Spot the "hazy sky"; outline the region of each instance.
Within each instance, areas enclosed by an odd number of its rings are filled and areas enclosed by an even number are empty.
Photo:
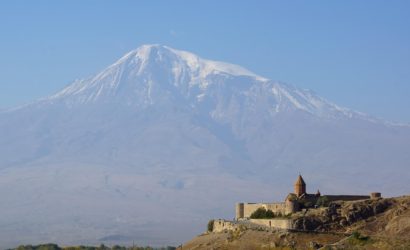
[[[410,1],[324,1],[144,1],[10,1],[0,1],[0,108],[12,107],[54,93],[77,78],[82,78],[98,72],[130,50],[147,43],[157,43],[193,52],[205,58],[230,62],[241,65],[263,76],[313,90],[323,97],[343,106],[395,121],[410,122]]]

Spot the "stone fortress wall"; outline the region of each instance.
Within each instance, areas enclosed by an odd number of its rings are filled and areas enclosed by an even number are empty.
[[[257,225],[268,227],[272,229],[281,229],[288,230],[293,229],[293,223],[291,219],[281,219],[275,218],[277,219],[250,219],[250,222]]]
[[[220,219],[213,222],[213,232],[236,231],[242,228],[253,229],[257,229],[261,228],[265,229],[282,230],[288,230],[293,229],[292,224],[292,220],[288,219],[253,219],[247,220],[231,221]]]
[[[270,210],[277,216],[282,216],[287,215],[293,213],[297,211],[296,204],[290,201],[285,201],[287,202],[271,203],[237,203],[236,206],[236,210],[235,217],[236,219],[245,218],[250,218],[251,214],[257,210],[257,209],[262,207],[266,209],[266,210]]]
[[[226,230],[230,231],[234,231],[239,230],[241,224],[236,222],[220,219],[216,220],[214,220],[213,224],[213,228],[212,232],[222,232]]]
[[[371,197],[372,196],[360,195],[324,195],[328,200],[329,201],[352,201],[361,200],[370,199]]]

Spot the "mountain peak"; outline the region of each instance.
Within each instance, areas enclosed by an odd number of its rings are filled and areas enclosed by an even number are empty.
[[[144,44],[146,45],[142,45],[136,49],[135,49],[131,51],[126,54],[115,63],[114,65],[125,61],[131,58],[136,57],[137,57],[142,60],[148,60],[151,55],[152,57],[151,53],[157,51],[161,50],[163,51],[167,49],[167,47],[159,44]]]
[[[58,93],[50,97],[52,99],[63,98],[73,96],[80,96],[81,103],[97,100],[100,96],[111,96],[120,92],[139,92],[135,89],[152,89],[150,83],[154,82],[177,86],[189,86],[196,85],[207,86],[210,78],[218,76],[227,77],[248,77],[252,81],[259,81],[264,82],[268,80],[238,65],[223,62],[204,59],[190,52],[174,49],[167,46],[156,44],[148,44],[131,51],[122,57],[116,62],[97,74],[87,79],[77,80]]]
[[[118,65],[133,59],[140,60],[145,63],[148,61],[155,61],[159,63],[167,63],[177,64],[181,64],[188,67],[191,73],[196,74],[200,77],[204,78],[210,74],[221,73],[236,76],[246,76],[255,78],[263,81],[267,81],[267,79],[256,74],[238,65],[219,61],[204,59],[193,53],[187,51],[179,50],[164,45],[156,44],[145,44],[130,52],[117,61],[114,65]]]

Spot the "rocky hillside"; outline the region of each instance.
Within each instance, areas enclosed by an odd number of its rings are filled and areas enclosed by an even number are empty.
[[[270,230],[266,228],[250,229],[245,229],[234,231],[227,231],[220,233],[205,233],[184,244],[183,249],[410,249],[410,195],[402,197],[351,202],[335,202],[330,204],[328,208],[312,209],[294,215],[295,227],[299,229],[291,232],[275,230]]]

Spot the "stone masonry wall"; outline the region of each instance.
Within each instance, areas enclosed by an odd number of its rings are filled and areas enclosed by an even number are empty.
[[[370,199],[370,196],[364,195],[324,195],[325,198],[326,196],[329,201],[336,201],[340,200],[345,201],[352,201],[361,200]]]
[[[254,212],[259,208],[263,207],[267,210],[271,210],[272,211],[276,214],[281,214],[283,215],[287,213],[286,207],[286,203],[242,203],[241,206],[237,205],[236,219],[243,218],[249,218],[253,212]],[[242,211],[237,211],[240,209]]]
[[[255,224],[265,226],[271,228],[279,229],[283,229],[287,230],[292,229],[292,220],[290,219],[250,219],[250,222]]]
[[[231,231],[230,230],[234,231],[238,229],[240,224],[237,223],[232,221],[222,220],[224,219],[220,219],[218,220],[214,220],[213,232],[222,232],[225,230]]]
[[[293,224],[291,219],[252,219],[248,220],[230,221],[220,219],[218,220],[214,220],[213,232],[234,231],[239,230],[241,227],[250,229],[254,228],[255,229],[262,227],[269,229],[278,229],[287,230],[292,229]]]

